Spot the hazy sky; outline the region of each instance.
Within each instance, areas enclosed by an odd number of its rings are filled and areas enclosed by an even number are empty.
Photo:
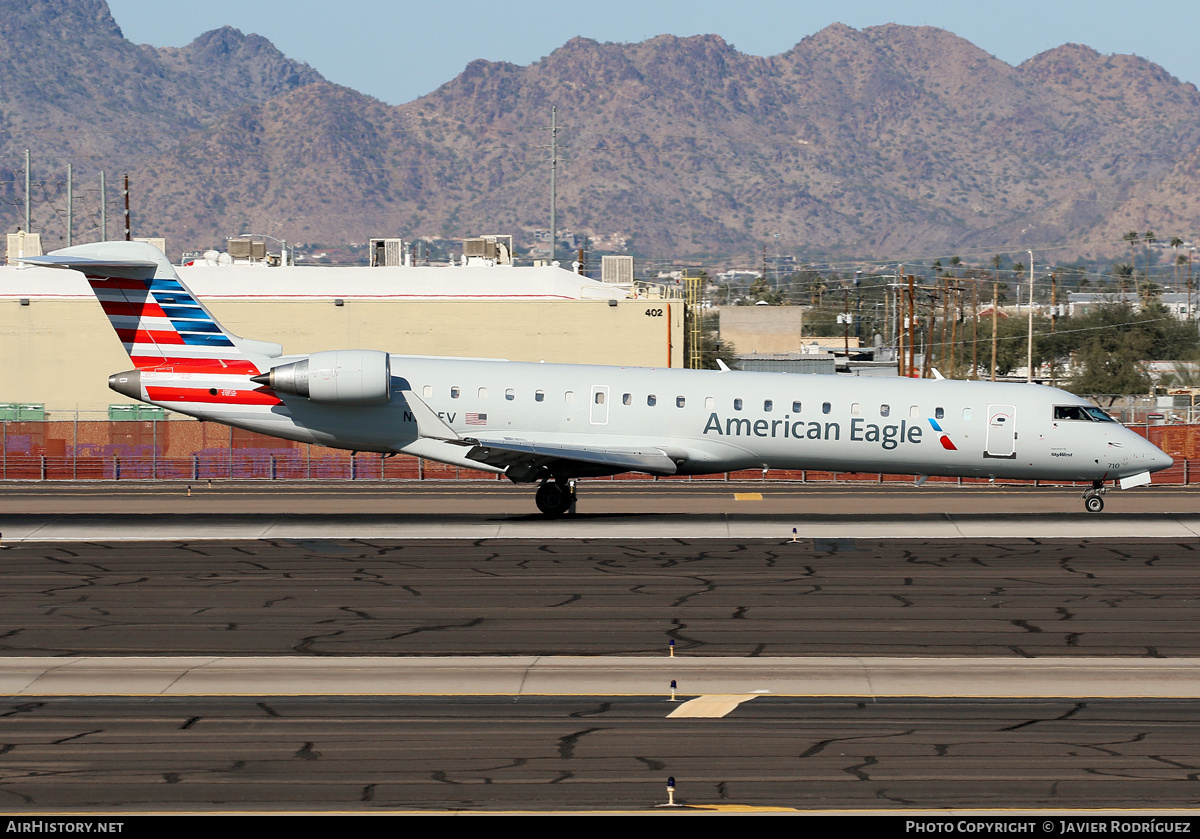
[[[776,55],[835,21],[861,28],[893,22],[910,25],[930,25],[952,31],[1014,66],[1041,51],[1069,42],[1084,43],[1103,53],[1133,53],[1154,61],[1180,79],[1200,85],[1200,30],[1195,25],[1196,2],[1165,0],[1142,7],[1112,0],[978,0],[974,4],[953,0],[845,0],[837,3],[808,0],[611,0],[578,6],[546,0],[407,2],[403,0],[285,0],[107,0],[116,20],[129,40],[160,46],[183,46],[205,31],[227,25],[266,37],[291,58],[307,62],[331,81],[395,104],[411,101],[455,77],[471,61],[479,58],[525,65],[540,59],[576,35],[612,42],[637,42],[665,33],[677,35],[718,34],[742,52],[763,56]]]

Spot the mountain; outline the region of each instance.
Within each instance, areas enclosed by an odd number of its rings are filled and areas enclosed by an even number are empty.
[[[133,171],[147,157],[177,151],[181,140],[200,132],[231,110],[248,103],[264,101],[298,87],[325,81],[313,68],[286,58],[264,38],[226,27],[203,35],[185,48],[160,50],[126,41],[103,0],[1,0],[0,7],[0,182],[7,229],[15,230],[23,218],[24,187],[23,150],[29,148],[33,157],[35,216],[52,244],[63,232],[65,164],[73,163],[79,196],[97,214],[95,176],[104,168],[113,187],[108,196],[113,201],[120,195],[115,183],[122,171]],[[148,214],[145,223],[158,224]]]
[[[529,67],[478,60],[431,94],[396,108],[325,81],[311,68],[288,60],[263,38],[227,28],[204,34],[184,49],[154,49],[125,42],[101,0],[33,2],[0,22],[0,37],[20,47],[0,54],[0,138],[13,182],[21,149],[34,147],[36,160],[131,173],[136,233],[166,236],[172,247],[194,249],[249,228],[295,242],[361,242],[372,235],[461,237],[486,232],[512,232],[524,246],[548,226],[550,111],[557,106],[559,227],[663,258],[759,254],[761,247],[811,256],[896,259],[1056,247],[1056,256],[1124,253],[1123,233],[1133,228],[1186,238],[1200,226],[1200,206],[1190,202],[1200,166],[1200,92],[1140,57],[1102,55],[1085,46],[1066,44],[1013,67],[943,29],[889,25],[859,30],[834,24],[775,57],[745,56],[717,36],[659,37],[632,45],[575,38]],[[86,20],[92,24],[82,59],[67,34]],[[9,188],[2,197],[10,204],[23,190]],[[21,208],[5,208],[11,228]]]

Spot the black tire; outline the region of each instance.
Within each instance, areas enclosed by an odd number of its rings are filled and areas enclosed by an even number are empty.
[[[1097,513],[1101,512],[1104,507],[1104,502],[1102,497],[1098,495],[1093,495],[1085,497],[1085,508],[1088,512]]]
[[[567,485],[551,481],[542,484],[537,491],[535,500],[538,508],[542,513],[548,516],[560,516],[567,512],[574,500],[573,494]]]

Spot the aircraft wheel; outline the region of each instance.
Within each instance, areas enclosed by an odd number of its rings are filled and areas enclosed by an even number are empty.
[[[558,516],[567,512],[575,498],[568,485],[553,481],[547,481],[538,488],[535,499],[539,510],[547,516]]]
[[[1085,507],[1088,512],[1098,513],[1102,511],[1104,507],[1104,502],[1102,497],[1098,495],[1090,495],[1085,498]]]

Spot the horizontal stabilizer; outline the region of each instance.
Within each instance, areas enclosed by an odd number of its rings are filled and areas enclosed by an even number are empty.
[[[51,255],[27,257],[18,260],[27,264],[85,272],[91,276],[138,280],[152,279],[159,264],[155,261],[140,259],[105,259],[77,256]]]

